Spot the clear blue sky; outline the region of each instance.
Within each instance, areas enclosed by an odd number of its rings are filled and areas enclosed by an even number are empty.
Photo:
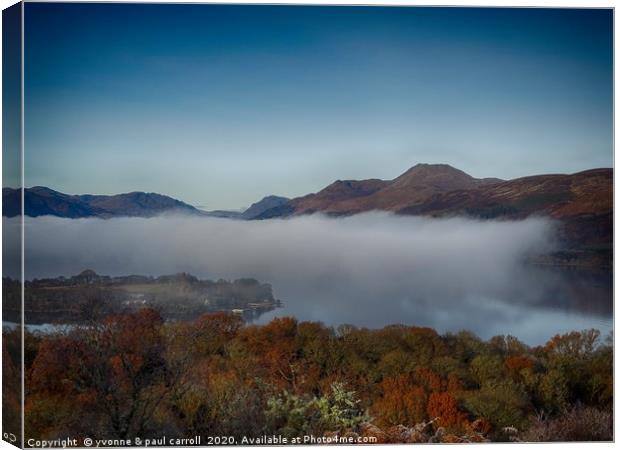
[[[446,162],[475,176],[510,178],[538,173],[569,172],[612,165],[612,10],[418,8],[26,3],[25,30],[26,45],[25,112],[26,185],[45,185],[67,193],[117,193],[138,190],[160,192],[208,209],[244,207],[267,194],[295,196],[315,191],[337,179],[393,178],[418,162]]]

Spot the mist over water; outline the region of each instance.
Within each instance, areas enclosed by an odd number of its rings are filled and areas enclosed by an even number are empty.
[[[26,279],[74,275],[87,268],[106,275],[157,275],[186,272],[208,279],[252,277],[272,284],[275,295],[285,306],[260,317],[261,323],[276,316],[293,315],[302,320],[318,320],[330,325],[346,323],[362,326],[379,327],[393,323],[430,326],[442,332],[468,329],[485,338],[498,334],[512,334],[529,343],[541,343],[557,332],[593,327],[605,332],[611,330],[612,300],[611,275],[542,269],[522,264],[529,253],[551,251],[554,240],[554,223],[543,219],[529,219],[521,221],[478,221],[459,218],[435,219],[396,216],[383,213],[368,213],[345,218],[332,218],[316,215],[283,220],[251,221],[172,216],[146,219],[139,218],[95,219],[27,218],[25,223]],[[19,227],[19,220],[3,218],[3,227]],[[13,251],[19,251],[17,246],[4,242]]]

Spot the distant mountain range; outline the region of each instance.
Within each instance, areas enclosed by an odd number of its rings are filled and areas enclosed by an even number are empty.
[[[137,192],[115,195],[68,195],[43,187],[25,188],[25,214],[31,217],[50,215],[69,218],[92,217],[106,218],[123,216],[138,217],[150,217],[167,213],[177,213],[245,220],[262,220],[320,213],[332,216],[345,216],[375,210],[388,211],[396,214],[438,217],[461,216],[483,219],[520,219],[532,216],[547,216],[559,220],[562,225],[560,236],[565,243],[566,261],[582,258],[582,254],[611,261],[613,230],[613,169],[607,168],[589,170],[573,174],[552,174],[532,176],[509,180],[494,178],[477,179],[447,164],[418,164],[392,180],[338,180],[318,192],[291,199],[275,196],[267,196],[244,211],[203,211],[178,200],[160,194]],[[3,188],[3,216],[13,217],[20,214],[20,190]]]
[[[24,189],[25,215],[35,217],[48,215],[69,218],[80,218],[93,217],[106,218],[126,216],[131,217],[151,217],[165,213],[179,213],[197,215],[204,215],[204,212],[190,205],[170,197],[154,193],[134,192],[115,195],[70,195],[55,191],[46,187],[33,187]],[[20,215],[21,211],[21,193],[20,189],[3,188],[3,216],[12,217]]]
[[[338,216],[350,215],[371,210],[391,211],[398,214],[439,216],[454,215],[474,216],[480,218],[521,218],[536,214],[542,214],[557,218],[564,218],[587,214],[610,214],[613,206],[613,169],[594,169],[570,175],[542,175],[520,178],[506,181],[496,178],[474,178],[462,171],[445,164],[418,164],[393,180],[381,180],[377,179],[336,181],[319,192],[296,198],[263,213],[257,219],[316,213]]]
[[[224,210],[204,211],[174,198],[155,193],[135,192],[113,195],[72,195],[59,192],[46,187],[38,186],[24,189],[25,215],[30,217],[49,216],[68,218],[81,218],[94,217],[101,218],[124,217],[152,217],[163,214],[182,214],[248,220],[254,219],[268,210],[288,202],[288,198],[276,196],[268,196],[253,204],[244,211],[230,211]],[[4,217],[14,217],[21,214],[21,190],[11,188],[3,188],[3,203],[2,212]]]
[[[563,242],[562,251],[555,254],[552,264],[563,263],[570,265],[587,260],[594,265],[611,265],[613,253],[613,168],[594,169],[568,175],[560,174],[537,175],[510,180],[503,180],[495,178],[474,178],[462,171],[445,164],[418,164],[393,180],[381,180],[377,179],[336,181],[319,192],[299,197],[265,211],[254,219],[267,219],[317,213],[335,216],[345,216],[373,210],[389,211],[396,214],[441,217],[461,216],[482,219],[521,219],[532,216],[544,216],[559,220],[560,226],[559,238]]]

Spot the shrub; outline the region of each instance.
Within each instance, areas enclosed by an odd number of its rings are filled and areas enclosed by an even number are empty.
[[[366,416],[359,406],[359,402],[352,391],[346,391],[342,383],[332,383],[332,391],[328,396],[316,397],[310,399],[285,392],[268,400],[266,413],[269,431],[290,438],[303,435],[312,435],[319,436],[328,431],[341,431],[353,429],[366,420]]]
[[[579,441],[613,441],[613,415],[609,412],[600,410],[595,408],[576,406],[567,412],[555,418],[548,419],[543,416],[537,416],[528,430],[523,433],[518,439],[528,442]]]
[[[467,418],[467,416],[458,409],[458,405],[456,400],[451,393],[443,392],[432,392],[429,398],[427,409],[428,415],[431,419],[437,418],[437,425],[441,427],[453,428],[458,427],[464,424]]]
[[[426,419],[426,412],[427,394],[423,388],[414,384],[410,376],[403,375],[392,377],[385,377],[381,384],[382,395],[373,405],[372,412],[377,418],[381,426],[386,426],[403,425],[412,426]]]
[[[515,383],[511,379],[506,380],[490,382],[482,386],[480,390],[472,392],[465,397],[464,406],[474,417],[487,419],[492,425],[497,437],[501,434],[501,430],[506,427],[515,427],[519,430],[526,422],[526,413],[531,410],[531,405],[526,394],[521,386]]]

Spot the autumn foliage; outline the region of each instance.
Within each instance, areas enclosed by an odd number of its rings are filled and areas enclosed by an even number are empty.
[[[373,403],[373,411],[380,425],[384,426],[399,425],[399,424],[412,426],[427,419],[426,408],[428,393],[423,387],[415,384],[412,377],[408,375],[386,376],[380,384],[381,396]]]
[[[612,410],[612,345],[601,343],[597,332],[591,330],[553,337],[545,346],[531,348],[510,337],[498,337],[485,342],[468,333],[440,335],[428,328],[393,326],[372,330],[346,326],[331,328],[315,322],[300,322],[291,318],[275,319],[265,325],[244,325],[238,316],[222,313],[206,315],[192,322],[164,322],[156,310],[146,309],[110,318],[57,335],[27,335],[30,343],[26,363],[26,434],[32,437],[50,439],[70,435],[116,438],[203,435],[245,436],[262,433],[286,433],[292,436],[305,433],[376,433],[386,442],[460,442],[486,439],[513,440],[523,436],[548,436],[555,423],[535,421],[542,415],[557,422],[577,405],[588,408],[587,420],[595,420]],[[5,369],[20,365],[9,356],[5,358]],[[517,429],[517,437],[507,435],[505,429]]]
[[[467,423],[467,417],[465,413],[459,410],[458,402],[454,396],[449,392],[433,392],[429,397],[427,408],[429,416],[438,419],[437,425],[445,427],[457,427]]]

